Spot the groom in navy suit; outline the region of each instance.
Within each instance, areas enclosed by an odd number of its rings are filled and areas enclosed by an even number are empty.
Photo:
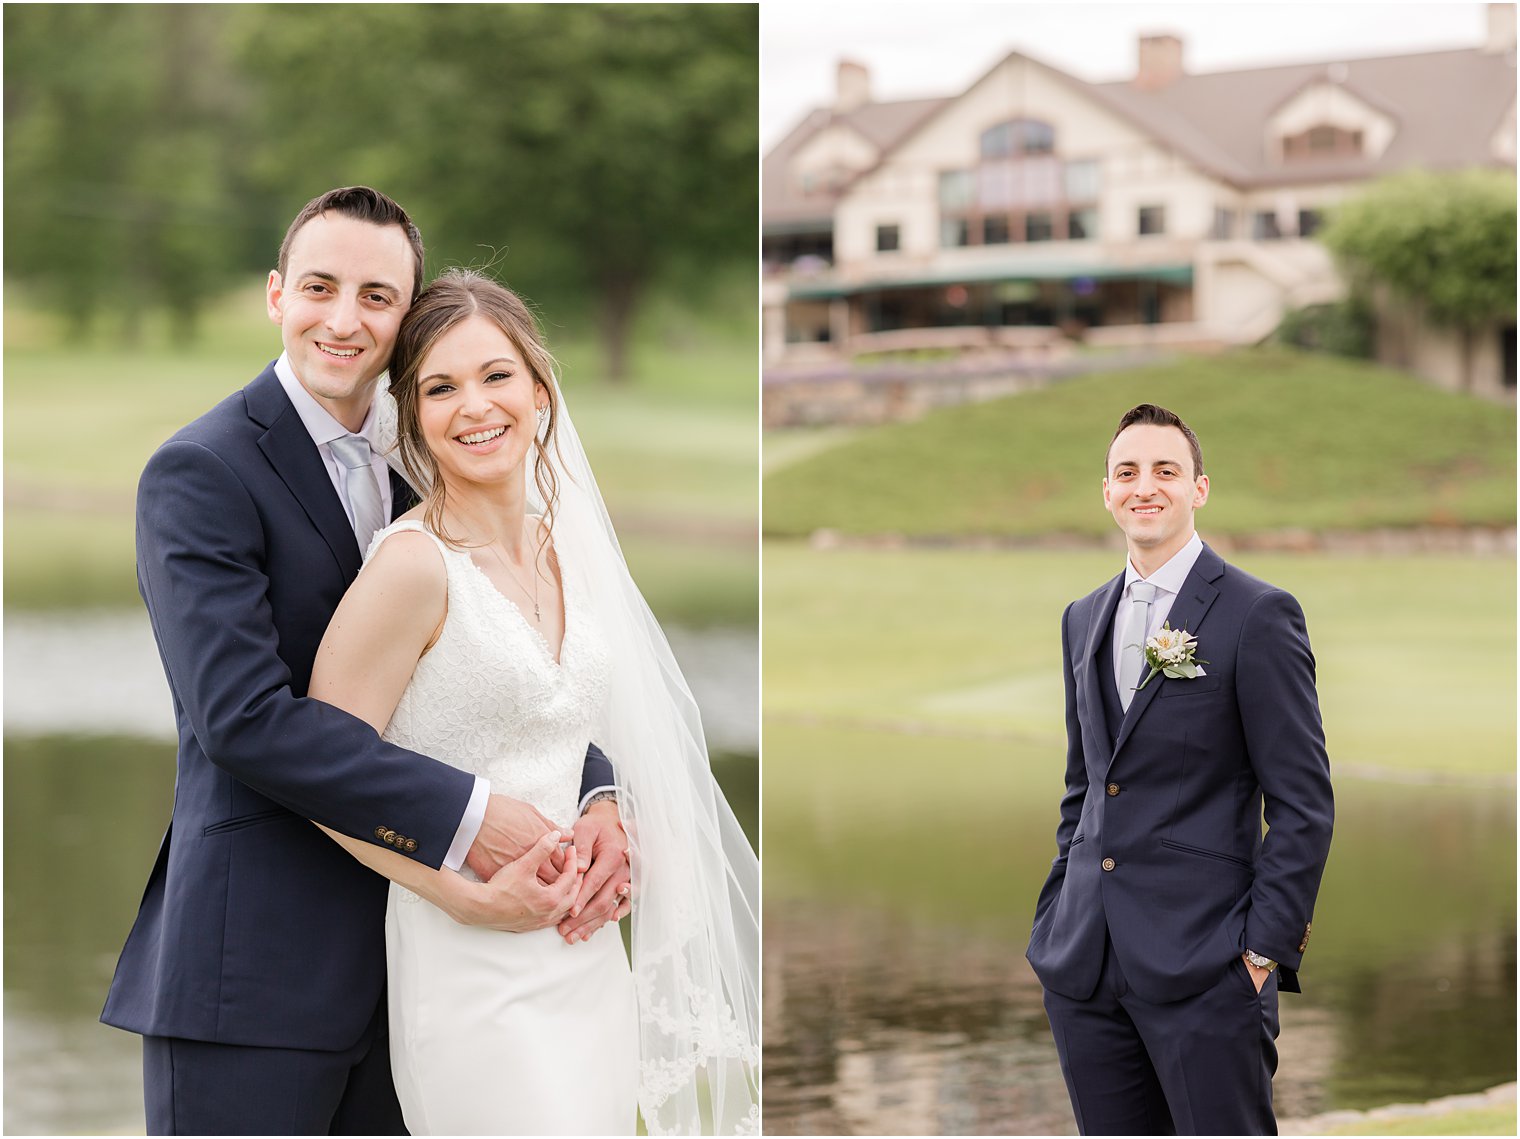
[[[173,695],[179,742],[173,813],[101,1018],[143,1036],[147,1125],[149,1134],[405,1134],[390,1075],[386,1029],[384,931],[387,885],[308,821],[388,847],[434,868],[468,865],[484,878],[528,849],[552,824],[525,804],[490,793],[489,783],[448,764],[386,744],[362,720],[305,696],[316,651],[338,602],[357,573],[371,533],[415,501],[377,452],[373,398],[404,314],[423,282],[423,247],[417,229],[396,202],[364,186],[331,191],[308,203],[288,230],[268,286],[269,314],[281,327],[285,353],[250,384],[175,435],[149,461],[138,488],[138,578]],[[560,932],[579,940],[623,909],[616,893],[628,878],[615,802],[595,802],[612,782],[611,765],[594,746],[588,751],[574,840],[587,872],[578,909]]]
[[[1068,752],[1056,858],[1039,897],[1027,957],[1045,989],[1045,1006],[1081,1134],[1276,1134],[1270,1084],[1276,1065],[1278,991],[1295,992],[1332,831],[1333,795],[1315,687],[1315,668],[1302,611],[1292,596],[1225,563],[1194,532],[1194,513],[1210,492],[1197,437],[1173,412],[1144,403],[1123,415],[1107,455],[1103,500],[1127,538],[1125,572],[1067,608],[1061,624]]]

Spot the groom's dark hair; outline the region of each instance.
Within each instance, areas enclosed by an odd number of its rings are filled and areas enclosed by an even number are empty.
[[[1147,403],[1135,406],[1123,415],[1105,453],[1105,477],[1108,473],[1107,456],[1111,452],[1113,443],[1125,429],[1136,424],[1172,427],[1180,430],[1190,446],[1193,468],[1193,478],[1196,479],[1204,473],[1203,461],[1200,443],[1191,428],[1174,412],[1156,405]]]
[[[380,226],[398,225],[406,235],[414,258],[414,273],[411,300],[415,300],[422,290],[424,283],[424,249],[421,234],[404,209],[387,195],[366,186],[350,186],[331,190],[309,201],[296,216],[287,231],[279,249],[277,267],[283,281],[287,271],[290,248],[295,235],[308,222],[319,215],[329,212]]]

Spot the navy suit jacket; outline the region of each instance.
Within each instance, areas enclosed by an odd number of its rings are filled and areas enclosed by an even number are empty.
[[[172,693],[179,736],[173,816],[114,977],[102,1020],[133,1032],[234,1044],[336,1050],[353,1046],[369,1024],[383,990],[386,881],[357,862],[307,820],[377,843],[388,830],[417,842],[390,846],[436,869],[448,852],[472,791],[473,777],[442,762],[384,743],[367,723],[306,695],[317,647],[338,603],[361,566],[361,551],[320,456],[272,367],[170,439],[151,458],[138,485],[137,574]],[[611,765],[592,747],[583,786],[611,783]],[[414,499],[405,484],[392,476],[398,514]]]
[[[1292,596],[1227,564],[1206,545],[1169,612],[1169,626],[1195,634],[1207,675],[1189,680],[1154,676],[1135,696],[1127,712],[1112,723],[1101,685],[1114,686],[1110,631],[1123,586],[1123,574],[1067,608],[1062,625],[1068,753],[1056,858],[1039,897],[1027,957],[1045,988],[1073,999],[1087,1000],[1096,988],[1107,934],[1127,982],[1145,1001],[1178,1001],[1216,984],[1231,961],[1247,948],[1280,962],[1280,989],[1299,992],[1297,979],[1331,835],[1334,803],[1315,687],[1315,668],[1301,608]]]

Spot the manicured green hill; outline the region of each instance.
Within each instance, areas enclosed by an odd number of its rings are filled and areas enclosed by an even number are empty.
[[[1231,534],[1298,527],[1314,530],[1440,525],[1513,525],[1515,514],[1515,422],[1513,409],[1436,389],[1407,375],[1363,363],[1277,348],[1184,359],[1162,367],[1069,380],[1031,394],[936,412],[922,420],[865,431],[838,445],[775,470],[764,480],[764,526],[769,535],[803,535],[824,527],[852,534],[1028,536],[1055,533],[1103,535],[1114,528],[1099,497],[1105,449],[1120,415],[1137,402],[1159,403],[1179,413],[1199,435],[1213,496],[1200,517],[1200,529]]]

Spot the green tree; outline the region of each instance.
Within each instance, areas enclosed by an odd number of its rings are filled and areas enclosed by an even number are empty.
[[[496,273],[536,299],[590,294],[594,298],[610,376],[626,376],[631,322],[649,286],[697,259],[713,263],[753,257],[757,204],[757,41],[755,8],[743,5],[393,5],[364,7],[314,5],[278,9],[244,9],[240,60],[258,87],[252,102],[262,122],[251,170],[264,194],[288,193],[290,209],[328,185],[370,180],[406,204],[426,233],[434,269],[448,262],[493,263]],[[333,44],[362,66],[333,67]]]
[[[202,5],[25,5],[5,8],[5,274],[69,318],[76,333],[86,333],[99,315],[121,314],[128,339],[134,338],[149,307],[164,307],[171,313],[177,335],[191,336],[197,310],[229,280],[237,266],[242,213],[234,206],[236,81],[222,67],[223,12]]]
[[[1458,329],[1462,342],[1464,387],[1470,386],[1473,335],[1488,324],[1516,319],[1516,181],[1512,173],[1474,170],[1455,173],[1409,172],[1384,179],[1336,210],[1321,238],[1347,269],[1355,287],[1382,283],[1396,296],[1419,305],[1433,322]]]
[[[484,265],[565,320],[573,299],[589,298],[601,330],[610,376],[626,375],[632,322],[651,285],[703,287],[700,268],[753,259],[757,205],[757,17],[754,5],[328,5],[12,5],[5,8],[5,274],[32,296],[69,315],[78,332],[104,314],[124,316],[129,334],[150,306],[169,310],[179,335],[191,335],[198,307],[238,274],[270,268],[285,222],[311,196],[339,184],[370,183],[392,194],[414,214],[428,239],[432,269],[452,263]]]

